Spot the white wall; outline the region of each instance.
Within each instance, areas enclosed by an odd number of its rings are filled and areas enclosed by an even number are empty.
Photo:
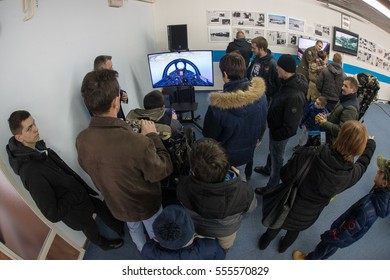
[[[89,177],[79,168],[75,147],[75,139],[78,133],[88,125],[90,117],[84,106],[80,93],[81,82],[85,74],[92,70],[94,57],[101,54],[112,55],[114,67],[119,73],[120,86],[129,94],[129,105],[123,105],[125,114],[131,109],[139,106],[144,94],[151,90],[146,54],[154,50],[154,24],[153,5],[133,0],[125,1],[123,8],[109,8],[106,0],[40,0],[34,17],[27,22],[23,22],[24,14],[22,8],[23,1],[9,0],[1,0],[0,5],[0,94],[1,100],[0,109],[0,158],[8,165],[8,158],[4,149],[10,136],[7,120],[11,112],[22,109],[28,110],[33,115],[40,130],[40,134],[49,146],[55,149],[66,162],[90,182]]]
[[[226,50],[227,43],[208,43],[208,30],[206,16],[206,11],[211,10],[226,10],[249,11],[279,14],[305,20],[305,24],[314,26],[315,23],[331,26],[341,26],[341,13],[325,8],[324,5],[314,0],[264,0],[260,1],[256,0],[235,1],[215,0],[211,1],[207,0],[188,1],[178,0],[157,0],[154,5],[155,9],[156,45],[159,51],[168,50],[166,25],[183,24],[187,24],[189,49],[199,49]],[[379,44],[389,50],[390,46],[390,37],[388,33],[370,23],[364,23],[351,17],[351,31],[357,33],[362,37]],[[347,55],[343,55],[344,63],[349,64],[373,71],[384,75],[389,76],[389,72],[359,61],[353,56]],[[298,48],[288,47],[282,47],[270,46],[271,50],[276,53],[285,53],[296,54]],[[390,100],[390,85],[381,83],[381,89],[379,93],[379,98],[387,100]],[[216,75],[216,88],[221,89],[223,83],[219,73],[218,64],[214,63],[214,71]],[[330,58],[334,55],[331,51]],[[331,39],[323,39],[331,42]],[[315,36],[312,33],[307,35]]]

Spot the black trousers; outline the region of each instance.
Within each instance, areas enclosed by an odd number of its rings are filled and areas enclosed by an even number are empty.
[[[301,231],[287,231],[287,232],[283,239],[280,241],[279,246],[279,250],[285,251],[288,248],[294,243],[298,236],[300,232]],[[272,241],[277,235],[281,230],[281,228],[277,229],[271,229],[269,227],[263,235],[265,239],[264,238],[264,242],[268,243]]]
[[[97,198],[90,196],[90,199],[94,206],[94,211],[101,220],[110,228],[114,231],[120,236],[124,234],[124,223],[118,220],[112,215],[105,202]],[[92,215],[82,230],[83,232],[90,241],[98,245],[104,243],[105,238],[101,236],[97,225],[95,220],[94,221]]]

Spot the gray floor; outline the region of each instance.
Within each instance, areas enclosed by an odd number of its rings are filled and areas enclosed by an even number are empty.
[[[366,194],[373,185],[373,181],[377,168],[374,159],[363,177],[355,186],[336,197],[324,210],[319,218],[313,226],[301,233],[295,243],[283,254],[277,253],[277,244],[283,232],[274,240],[266,250],[262,251],[258,250],[257,245],[258,239],[265,229],[261,222],[261,211],[262,199],[258,197],[258,208],[250,214],[243,220],[234,245],[228,253],[226,258],[232,260],[253,260],[257,259],[272,260],[290,260],[293,250],[297,249],[307,252],[313,249],[319,241],[320,234],[329,228],[330,224],[354,202]],[[360,240],[348,248],[339,250],[329,259],[338,260],[369,260],[390,259],[390,217],[383,219],[378,219],[369,232]],[[363,119],[371,135],[375,136],[377,147],[374,158],[380,154],[390,159],[390,149],[388,149],[388,142],[390,138],[389,122],[390,118],[390,104],[374,103],[368,109]],[[113,260],[140,259],[140,256],[127,231],[126,233],[125,245],[118,250],[104,251],[90,243],[87,248],[84,259],[91,260]],[[264,165],[268,151],[268,137],[267,131],[262,144],[255,152],[255,165]],[[198,109],[194,114],[202,116],[199,123],[203,122],[203,117],[207,108],[207,92],[200,91],[196,93],[196,100],[199,104]],[[253,187],[264,186],[268,178],[254,172],[250,183]],[[298,143],[298,137],[302,131],[298,130],[297,135],[289,141],[285,158],[285,162],[291,156],[293,147]],[[115,237],[115,234],[102,224],[101,228],[107,236]],[[197,131],[198,139],[202,134]]]

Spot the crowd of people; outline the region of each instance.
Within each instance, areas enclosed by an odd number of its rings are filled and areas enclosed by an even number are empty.
[[[284,54],[276,61],[264,37],[256,37],[249,44],[240,30],[220,61],[219,66],[224,84],[223,91],[210,93],[209,104],[204,120],[203,136],[191,148],[190,161],[191,171],[181,178],[177,186],[177,203],[163,208],[161,181],[170,176],[174,168],[164,140],[171,137],[179,138],[183,129],[172,110],[165,108],[163,94],[155,90],[145,96],[143,109],[134,109],[125,117],[121,104],[128,101],[127,93],[119,87],[118,74],[112,67],[112,56],[97,56],[94,62],[94,70],[86,74],[81,84],[81,96],[91,116],[90,124],[75,138],[79,165],[90,177],[96,189],[92,188],[65,163],[54,150],[50,149],[39,136],[39,131],[31,114],[26,110],[13,111],[8,121],[12,135],[6,148],[12,169],[19,176],[43,215],[53,223],[62,221],[72,229],[82,231],[90,241],[106,251],[122,247],[126,227],[143,259],[223,259],[234,244],[241,221],[258,206],[258,200],[279,185],[290,181],[308,158],[313,157],[309,172],[300,185],[292,208],[281,228],[269,228],[259,237],[258,248],[264,251],[281,230],[288,231],[279,242],[278,251],[283,253],[292,245],[302,231],[310,227],[334,196],[354,186],[366,171],[376,147],[373,137],[369,136],[366,128],[358,119],[359,104],[357,98],[358,83],[354,77],[346,77],[342,70],[340,55],[336,53],[331,63],[327,65],[327,54],[321,51],[322,41],[306,50],[298,68],[294,56]],[[326,259],[339,248],[343,248],[362,238],[378,217],[385,218],[390,212],[390,161],[379,156],[377,163],[379,168],[372,191],[360,200],[331,225],[330,230],[321,235],[321,241],[313,251],[307,254],[299,251],[294,252],[293,259]],[[307,132],[303,132],[300,142],[291,158],[284,164],[287,143],[296,133],[301,124],[309,131],[316,130],[325,132],[327,144],[316,146],[306,140]],[[269,152],[264,166],[253,166],[255,149],[261,144],[268,126]],[[117,239],[108,239],[100,233],[94,218],[94,214],[119,235]],[[266,186],[251,186],[252,171],[269,177]],[[245,166],[244,176],[237,170],[241,166]],[[357,226],[352,229],[344,223],[352,223]],[[134,130],[133,120],[137,122],[138,130]]]

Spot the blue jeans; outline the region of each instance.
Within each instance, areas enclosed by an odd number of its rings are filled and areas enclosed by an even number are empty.
[[[305,259],[308,260],[322,260],[327,259],[332,255],[338,250],[338,247],[331,244],[328,244],[322,241],[316,246],[316,247],[314,251],[308,254]]]
[[[136,245],[139,252],[141,252],[143,247],[146,242],[146,240],[144,230],[144,226],[146,231],[151,239],[155,237],[152,225],[155,219],[159,216],[162,211],[162,205],[160,208],[153,216],[146,220],[135,222],[127,222],[128,229],[133,241]]]
[[[267,157],[267,162],[265,168],[266,171],[270,172],[270,175],[269,180],[266,186],[267,188],[271,188],[279,184],[280,180],[280,171],[283,165],[284,161],[284,157],[285,149],[289,139],[278,141],[272,139],[271,132],[269,134],[269,151],[270,151]]]

